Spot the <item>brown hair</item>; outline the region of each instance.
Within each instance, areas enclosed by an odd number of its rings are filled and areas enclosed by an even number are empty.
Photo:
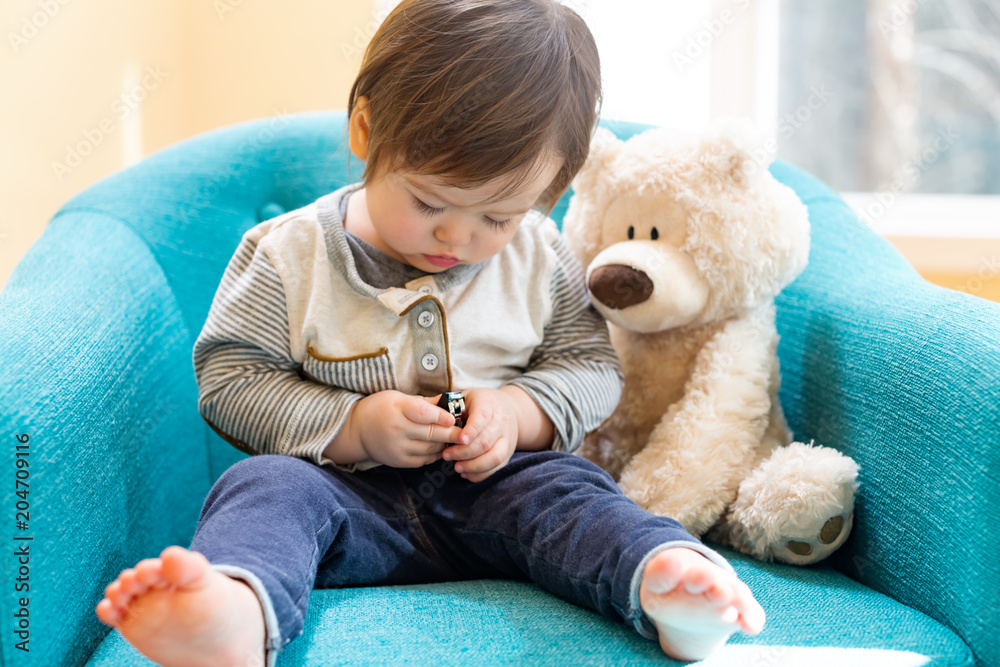
[[[403,168],[421,174],[437,176],[458,187],[476,187],[501,176],[514,175],[506,189],[495,198],[503,198],[526,181],[547,150],[564,159],[561,169],[539,201],[550,211],[585,162],[601,104],[600,62],[594,38],[580,15],[555,0],[405,0],[388,15],[369,44],[349,97],[348,116],[353,112],[359,96],[367,96],[372,114],[364,179],[372,178],[381,169]]]

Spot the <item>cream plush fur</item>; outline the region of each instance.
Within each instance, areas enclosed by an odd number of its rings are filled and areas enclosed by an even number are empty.
[[[854,461],[833,449],[793,442],[777,395],[780,383],[774,297],[806,267],[809,250],[808,211],[799,198],[752,158],[762,142],[749,121],[723,120],[698,137],[666,129],[652,129],[623,143],[606,130],[597,131],[587,163],[574,182],[575,191],[564,220],[564,233],[586,272],[595,307],[608,319],[613,342],[625,374],[625,388],[617,411],[585,440],[578,453],[611,473],[627,496],[652,513],[677,519],[691,534],[708,537],[758,558],[805,565],[825,558],[842,544],[852,529],[858,468]]]

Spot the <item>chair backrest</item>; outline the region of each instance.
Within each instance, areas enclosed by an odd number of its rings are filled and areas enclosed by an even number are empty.
[[[261,221],[305,205],[361,176],[363,164],[355,160],[348,172],[344,111],[295,114],[250,121],[206,132],[168,147],[88,188],[62,206],[56,217],[82,209],[105,211],[126,222],[147,245],[158,261],[184,313],[184,318],[195,337],[202,327],[224,271],[243,233]]]

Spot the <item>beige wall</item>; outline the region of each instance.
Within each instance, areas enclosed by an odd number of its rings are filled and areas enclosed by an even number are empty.
[[[375,29],[373,0],[178,0],[4,0],[0,5],[0,86],[0,203],[0,287],[61,205],[92,183],[167,145],[212,128],[269,115],[345,107],[349,90],[360,61],[359,49]]]
[[[915,237],[891,236],[887,239],[928,281],[937,285],[989,300],[1000,302],[1000,239]]]

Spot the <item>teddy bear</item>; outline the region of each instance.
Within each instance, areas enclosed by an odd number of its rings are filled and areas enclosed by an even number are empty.
[[[859,470],[856,462],[833,448],[793,441],[778,398],[780,379],[774,297],[806,268],[810,244],[808,210],[791,189],[775,179],[766,168],[771,160],[753,123],[743,119],[721,119],[699,134],[654,127],[623,142],[603,127],[596,132],[586,164],[575,179],[562,231],[584,269],[593,306],[606,318],[626,382],[616,411],[587,438],[576,453],[606,470],[630,499],[652,513],[677,519],[693,536],[703,536],[761,560],[803,565],[821,561],[843,544],[852,529]]]

